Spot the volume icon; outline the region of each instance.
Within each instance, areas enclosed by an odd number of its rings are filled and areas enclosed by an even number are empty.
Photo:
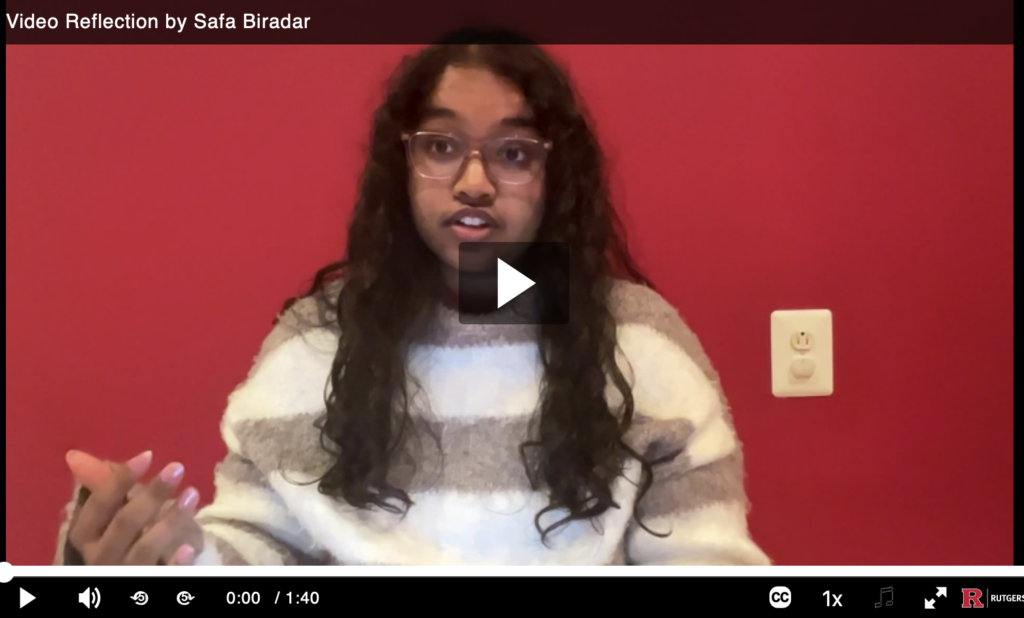
[[[100,592],[98,588],[89,588],[78,594],[78,602],[84,605],[88,608],[96,608],[100,605],[101,597]]]

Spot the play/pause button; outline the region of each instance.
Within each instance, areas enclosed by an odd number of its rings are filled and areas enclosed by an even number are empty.
[[[571,275],[570,249],[567,243],[555,242],[511,243],[465,242],[459,245],[458,299],[460,322],[464,324],[568,324]]]
[[[498,261],[497,280],[498,298],[497,307],[500,308],[527,290],[535,285],[535,282],[527,277],[499,258]]]
[[[20,608],[24,608],[28,604],[32,602],[36,598],[32,594],[23,589],[19,589],[20,601]]]

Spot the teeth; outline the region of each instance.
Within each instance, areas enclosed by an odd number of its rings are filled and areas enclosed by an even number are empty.
[[[487,225],[482,219],[475,217],[465,217],[459,220],[460,224],[467,226],[477,227]]]

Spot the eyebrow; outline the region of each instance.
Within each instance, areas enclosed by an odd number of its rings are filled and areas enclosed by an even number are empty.
[[[423,121],[428,121],[434,119],[446,119],[457,120],[461,118],[456,112],[450,109],[433,105],[428,105],[424,111],[423,117]],[[527,115],[522,114],[505,118],[500,121],[501,125],[505,127],[531,129],[536,128],[536,124],[533,118]]]

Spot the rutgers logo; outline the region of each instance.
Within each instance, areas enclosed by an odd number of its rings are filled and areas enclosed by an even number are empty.
[[[962,589],[962,608],[984,608],[985,606],[981,603],[982,591],[978,589]]]

